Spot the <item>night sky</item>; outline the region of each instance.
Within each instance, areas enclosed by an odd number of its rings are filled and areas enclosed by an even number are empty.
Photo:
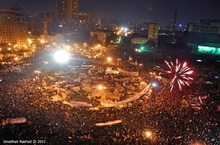
[[[80,11],[86,12],[90,12],[95,15],[99,17],[103,17],[107,19],[114,19],[121,24],[126,24],[127,22],[136,23],[140,23],[145,21],[149,22],[153,22],[158,21],[162,25],[167,25],[171,20],[174,14],[174,10],[177,9],[178,13],[177,22],[184,24],[188,22],[198,22],[202,18],[216,19],[220,19],[219,0],[160,0],[79,0],[80,4]],[[52,12],[54,9],[54,5],[56,0],[0,0],[1,4],[0,3],[0,8],[10,8],[15,6],[20,8],[26,11],[30,15],[36,15],[42,12],[48,12],[46,11]]]

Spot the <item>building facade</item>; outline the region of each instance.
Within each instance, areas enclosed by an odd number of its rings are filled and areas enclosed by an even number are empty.
[[[74,27],[78,29],[83,28],[91,28],[92,18],[90,13],[80,12],[76,13],[75,13],[73,17],[73,25],[76,26]]]
[[[156,44],[154,45],[157,46],[158,40],[159,29],[159,25],[156,23],[149,23],[148,28],[148,39]]]
[[[21,48],[21,47],[26,48],[27,48],[28,44],[28,28],[26,18],[22,15],[17,15],[16,18],[16,42],[17,46]]]
[[[91,28],[92,18],[91,14],[86,12],[79,12],[79,0],[58,0],[57,5],[56,3],[55,11],[57,27],[60,32],[64,32],[77,31],[80,29],[87,29]]]
[[[197,24],[193,23],[188,24],[187,29],[186,38],[187,42],[187,45],[193,49],[193,52],[209,54],[218,55],[220,55],[220,20],[201,20],[201,22]]]
[[[17,48],[27,47],[28,32],[27,21],[25,16],[21,14],[18,10],[0,10],[0,44],[12,44],[16,45]]]
[[[56,3],[55,11],[57,22],[59,27],[65,29],[65,28],[67,29],[71,29],[71,27],[73,23],[73,19],[74,15],[78,13],[79,5],[79,1],[77,0],[58,0],[57,5]]]
[[[15,19],[16,21],[15,17],[16,17],[15,13],[16,13],[15,11],[1,10],[0,11],[0,24],[1,22],[0,29],[0,43],[16,43],[16,32]]]
[[[104,45],[106,44],[109,38],[112,34],[112,31],[91,31],[90,33],[90,37],[92,41],[93,42],[100,43]]]
[[[135,37],[131,39],[131,43],[137,45],[135,44],[139,45],[142,45],[147,43],[148,41],[148,39],[147,38],[143,38]]]

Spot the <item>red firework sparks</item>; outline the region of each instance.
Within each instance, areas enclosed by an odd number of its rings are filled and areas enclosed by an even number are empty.
[[[176,62],[169,61],[171,62],[165,61],[165,62],[169,68],[169,71],[165,71],[168,73],[173,75],[172,82],[171,80],[170,87],[171,87],[170,91],[172,91],[175,85],[177,84],[179,89],[182,90],[182,86],[186,86],[185,85],[189,86],[189,81],[191,81],[194,79],[189,75],[193,74],[193,70],[189,67],[187,66],[187,62],[181,63],[176,58]]]

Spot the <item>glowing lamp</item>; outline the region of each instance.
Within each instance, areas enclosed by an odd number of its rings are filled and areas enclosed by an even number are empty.
[[[67,50],[63,49],[59,50],[57,50],[54,54],[54,58],[56,62],[63,64],[63,63],[67,63],[68,62],[70,58],[70,54]]]

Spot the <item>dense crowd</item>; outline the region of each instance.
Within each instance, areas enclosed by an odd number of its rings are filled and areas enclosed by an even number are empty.
[[[101,108],[98,110],[91,110],[88,108],[80,107],[74,108],[58,102],[52,102],[49,97],[42,94],[40,90],[42,86],[41,82],[36,80],[35,76],[29,75],[25,77],[14,74],[10,74],[1,82],[0,93],[0,119],[23,117],[27,118],[27,123],[23,124],[1,126],[1,136],[0,134],[1,141],[7,139],[40,139],[44,140],[49,144],[98,144],[102,145],[123,144],[162,144],[160,145],[169,144],[191,144],[198,142],[209,145],[216,145],[220,144],[220,114],[210,106],[205,107],[200,110],[194,110],[189,107],[185,107],[181,106],[181,98],[183,95],[193,93],[195,90],[184,90],[188,93],[176,91],[170,92],[166,85],[154,90],[152,95],[148,98],[144,97],[121,109],[115,108]],[[105,121],[121,119],[122,123],[116,125],[99,127],[94,124]],[[155,139],[147,138],[142,134],[145,129],[152,131]]]

